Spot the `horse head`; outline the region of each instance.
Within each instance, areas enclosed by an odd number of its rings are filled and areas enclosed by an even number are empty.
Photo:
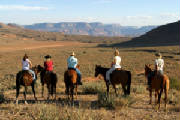
[[[99,76],[97,75],[100,74],[100,69],[102,68],[101,65],[96,65],[95,70],[95,77]]]
[[[37,65],[37,68],[39,72],[43,71],[44,69],[45,68],[40,65]]]
[[[146,76],[150,73],[152,72],[151,65],[149,64],[145,64],[145,76]]]

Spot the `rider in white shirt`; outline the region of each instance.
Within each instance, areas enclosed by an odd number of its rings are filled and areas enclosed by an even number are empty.
[[[157,73],[163,75],[163,71],[164,61],[162,58],[162,56],[159,52],[157,55],[158,57],[155,61],[155,68],[157,71]]]
[[[121,57],[119,55],[119,51],[117,50],[115,50],[114,55],[115,55],[113,59],[112,66],[106,73],[106,79],[107,83],[111,84],[110,83],[110,74],[117,68],[121,68],[121,64],[120,66],[121,61]]]
[[[27,54],[25,54],[22,61],[22,70],[28,70],[33,76],[33,80],[36,80],[35,72],[30,69],[31,67],[32,69],[32,64],[30,60],[28,58]]]
[[[155,71],[148,75],[148,86],[147,90],[150,90],[151,86],[151,81],[152,77],[156,76],[155,75],[155,73],[156,71],[158,75],[163,75],[163,71],[164,61],[162,58],[162,57],[161,53],[159,53],[155,55],[159,58],[155,59]]]

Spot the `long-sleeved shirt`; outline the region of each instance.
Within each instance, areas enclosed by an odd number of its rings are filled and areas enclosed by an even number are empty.
[[[74,56],[70,56],[67,60],[68,68],[76,68],[76,67],[78,63],[77,57],[76,59]]]

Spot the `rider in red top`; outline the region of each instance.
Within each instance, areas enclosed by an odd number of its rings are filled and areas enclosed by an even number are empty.
[[[50,55],[46,55],[45,57],[46,61],[44,63],[45,70],[51,72],[53,71],[53,61],[51,60],[51,56]]]

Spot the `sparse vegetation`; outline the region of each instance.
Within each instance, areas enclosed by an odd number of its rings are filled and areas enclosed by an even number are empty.
[[[170,111],[166,113],[162,110],[156,112],[149,103],[149,94],[146,90],[147,82],[143,73],[145,63],[154,64],[155,55],[153,54],[157,51],[162,51],[163,56],[174,56],[170,58],[164,58],[165,62],[165,72],[170,78],[170,89],[176,91],[180,88],[178,86],[180,77],[179,70],[180,66],[179,62],[180,58],[180,54],[171,54],[175,51],[179,51],[179,46],[153,47],[129,48],[118,48],[123,62],[121,64],[123,69],[130,70],[132,74],[131,95],[124,97],[121,92],[117,98],[114,94],[114,91],[110,85],[110,98],[106,100],[106,87],[103,80],[87,79],[85,78],[94,78],[94,70],[96,64],[106,67],[110,67],[114,49],[97,47],[96,43],[88,44],[84,44],[77,46],[73,43],[68,46],[66,46],[52,48],[30,49],[5,52],[0,51],[0,78],[4,78],[4,75],[9,74],[16,74],[21,68],[21,58],[26,52],[34,65],[39,64],[43,65],[44,55],[49,54],[51,55],[54,62],[54,72],[58,73],[57,94],[57,100],[50,102],[46,101],[47,90],[45,85],[44,99],[41,96],[41,86],[39,76],[35,88],[38,101],[34,102],[34,98],[32,92],[31,87],[28,88],[27,100],[30,100],[29,105],[24,105],[24,102],[20,102],[19,106],[14,105],[16,91],[15,88],[15,79],[11,80],[10,79],[0,80],[0,90],[4,92],[2,98],[6,101],[0,104],[0,116],[5,119],[51,119],[49,118],[64,120],[65,119],[73,120],[77,119],[82,120],[97,120],[126,119],[142,119],[146,118],[161,119],[165,118],[170,120],[173,119],[177,119],[177,115],[179,114],[179,97],[175,94],[171,97],[174,92],[169,92],[169,99],[173,102],[168,104],[168,108]],[[80,71],[82,72],[83,82],[83,86],[78,87],[78,97],[72,106],[64,101],[67,101],[65,94],[64,95],[65,87],[63,77],[64,72],[67,68],[66,60],[70,54],[72,50],[74,50],[78,59],[80,66]],[[62,37],[62,40],[72,38],[72,41],[86,41],[85,37],[89,36],[73,36],[63,35],[67,37]],[[11,42],[12,38],[8,38],[1,37],[0,41],[9,41],[8,44],[15,44]],[[89,37],[93,42],[96,41],[100,43],[103,43],[100,38]],[[23,94],[24,88],[22,87],[20,95],[20,101],[23,99]],[[40,37],[45,40],[47,40],[44,36],[37,36],[37,40]],[[24,34],[31,34],[34,39],[33,33],[29,32],[25,32]],[[16,44],[19,44],[18,40],[21,40],[21,37],[17,40],[15,39]],[[27,44],[32,42],[29,38],[27,42]],[[107,37],[105,41],[110,40]],[[53,33],[52,38],[53,38],[55,33]],[[121,86],[119,91],[122,91]],[[117,38],[110,38],[115,40]],[[163,101],[161,107],[163,108]]]
[[[127,107],[134,103],[135,103],[136,100],[131,96],[117,95],[119,96],[113,95],[115,94],[110,94],[108,97],[107,94],[103,92],[99,93],[98,94],[98,103],[99,107],[104,107],[108,109],[113,109],[118,108]]]
[[[170,77],[170,88],[173,89],[180,90],[180,83],[176,78],[172,77]]]
[[[87,83],[82,86],[82,92],[84,92],[86,94],[96,94],[101,92],[104,91],[105,86],[101,83],[97,83],[96,81],[96,83],[92,82],[93,83]]]

